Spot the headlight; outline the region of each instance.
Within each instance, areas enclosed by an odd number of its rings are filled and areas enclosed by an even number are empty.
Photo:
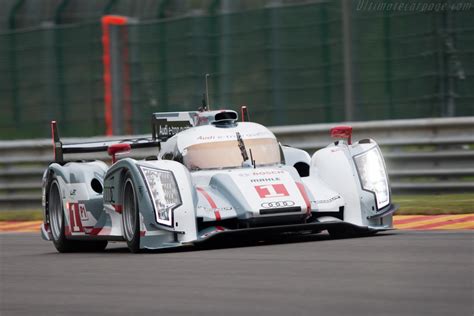
[[[382,156],[377,147],[375,147],[365,152],[354,157],[356,166],[361,182],[363,189],[375,193],[377,208],[378,210],[386,206],[390,203],[390,196],[387,176]]]
[[[181,200],[178,187],[172,172],[140,166],[141,170],[143,174],[149,191],[151,195],[154,206],[157,222],[169,226],[173,226],[172,215],[172,210],[181,204]]]

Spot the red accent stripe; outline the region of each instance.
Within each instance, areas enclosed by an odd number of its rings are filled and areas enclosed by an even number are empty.
[[[305,188],[303,183],[297,182],[296,183],[296,184],[306,204],[307,209],[307,213],[310,214],[311,212],[311,203],[308,196]]]
[[[92,228],[90,232],[88,233],[91,235],[98,235],[100,233],[101,229],[102,228]]]
[[[123,206],[119,204],[112,204],[112,205],[114,208],[116,212],[121,214],[123,211]]]
[[[216,204],[212,198],[203,188],[198,187],[196,188],[200,193],[204,194],[203,195],[206,199],[211,207],[214,211],[215,217],[216,217],[216,221],[220,221],[221,219],[220,213],[217,209],[217,205]]]
[[[111,228],[107,227],[102,227],[104,228],[94,228],[90,231],[90,235],[96,235],[94,236],[101,235],[109,235],[111,231]]]
[[[446,221],[442,222],[428,224],[411,227],[408,229],[431,229],[437,227],[441,227],[447,225],[458,223],[473,221],[474,221],[474,215],[472,216],[471,216],[455,219],[451,219],[453,220],[447,219]]]

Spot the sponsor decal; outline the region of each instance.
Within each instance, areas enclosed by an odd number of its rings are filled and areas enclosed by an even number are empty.
[[[80,203],[78,206],[79,210],[80,218],[82,221],[86,221],[89,220],[87,212],[85,205],[85,204]]]
[[[250,182],[254,183],[271,182],[281,181],[281,178],[277,177],[265,177],[267,178],[262,178],[250,179]]]
[[[76,195],[77,190],[76,189],[72,189],[70,192],[70,196],[72,197]]]
[[[217,210],[218,211],[229,211],[233,210],[233,208],[232,206],[228,206],[212,208],[207,207],[200,205],[196,207],[197,208],[204,211],[212,212]]]
[[[213,209],[216,221],[220,221],[221,219],[220,211],[219,210],[215,202],[212,198],[203,188],[197,187],[195,188],[205,197],[209,204],[212,209]]]
[[[256,176],[270,176],[274,175],[283,174],[286,172],[282,170],[257,170],[259,171],[254,171],[250,173],[240,173],[237,175],[243,177]]]
[[[264,208],[277,208],[286,207],[290,207],[295,205],[295,202],[293,201],[288,200],[284,201],[280,201],[268,202],[261,203],[261,207]]]
[[[83,232],[84,230],[82,225],[80,213],[79,208],[79,204],[77,203],[67,203],[67,207],[69,211],[70,232]]]
[[[310,202],[313,204],[325,204],[330,203],[341,198],[341,196],[339,195],[335,196],[334,196],[328,199],[322,200],[316,200]]]
[[[289,194],[284,184],[272,184],[268,185],[262,185],[254,186],[260,198],[271,198],[289,196]]]
[[[175,121],[169,122],[168,123],[166,119],[159,119],[157,120],[158,124],[158,136],[165,137],[170,137],[174,135],[191,127],[193,127],[192,126],[189,121]]]
[[[225,133],[225,134],[203,135],[196,136],[196,140],[200,142],[226,141],[232,141],[237,139],[235,138],[237,138],[235,133],[228,133],[230,134]],[[244,132],[243,131],[241,135],[243,139],[255,138],[264,137],[273,137],[266,131],[257,131],[259,132],[246,133]]]

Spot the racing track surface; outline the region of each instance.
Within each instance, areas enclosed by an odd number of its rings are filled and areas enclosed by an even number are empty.
[[[144,314],[151,311],[155,315],[319,315],[473,315],[474,235],[472,231],[398,231],[367,238],[336,240],[330,240],[327,235],[300,237],[292,242],[270,242],[237,247],[132,255],[120,244],[112,244],[104,254],[57,254],[50,243],[42,241],[38,234],[0,234],[1,250],[0,315],[90,315],[94,314],[117,315]]]

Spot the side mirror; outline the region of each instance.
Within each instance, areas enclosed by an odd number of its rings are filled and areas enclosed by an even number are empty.
[[[126,143],[118,143],[116,144],[110,145],[107,150],[107,151],[110,156],[112,156],[112,163],[115,163],[116,161],[116,154],[123,153],[127,153],[131,151],[131,145]]]

